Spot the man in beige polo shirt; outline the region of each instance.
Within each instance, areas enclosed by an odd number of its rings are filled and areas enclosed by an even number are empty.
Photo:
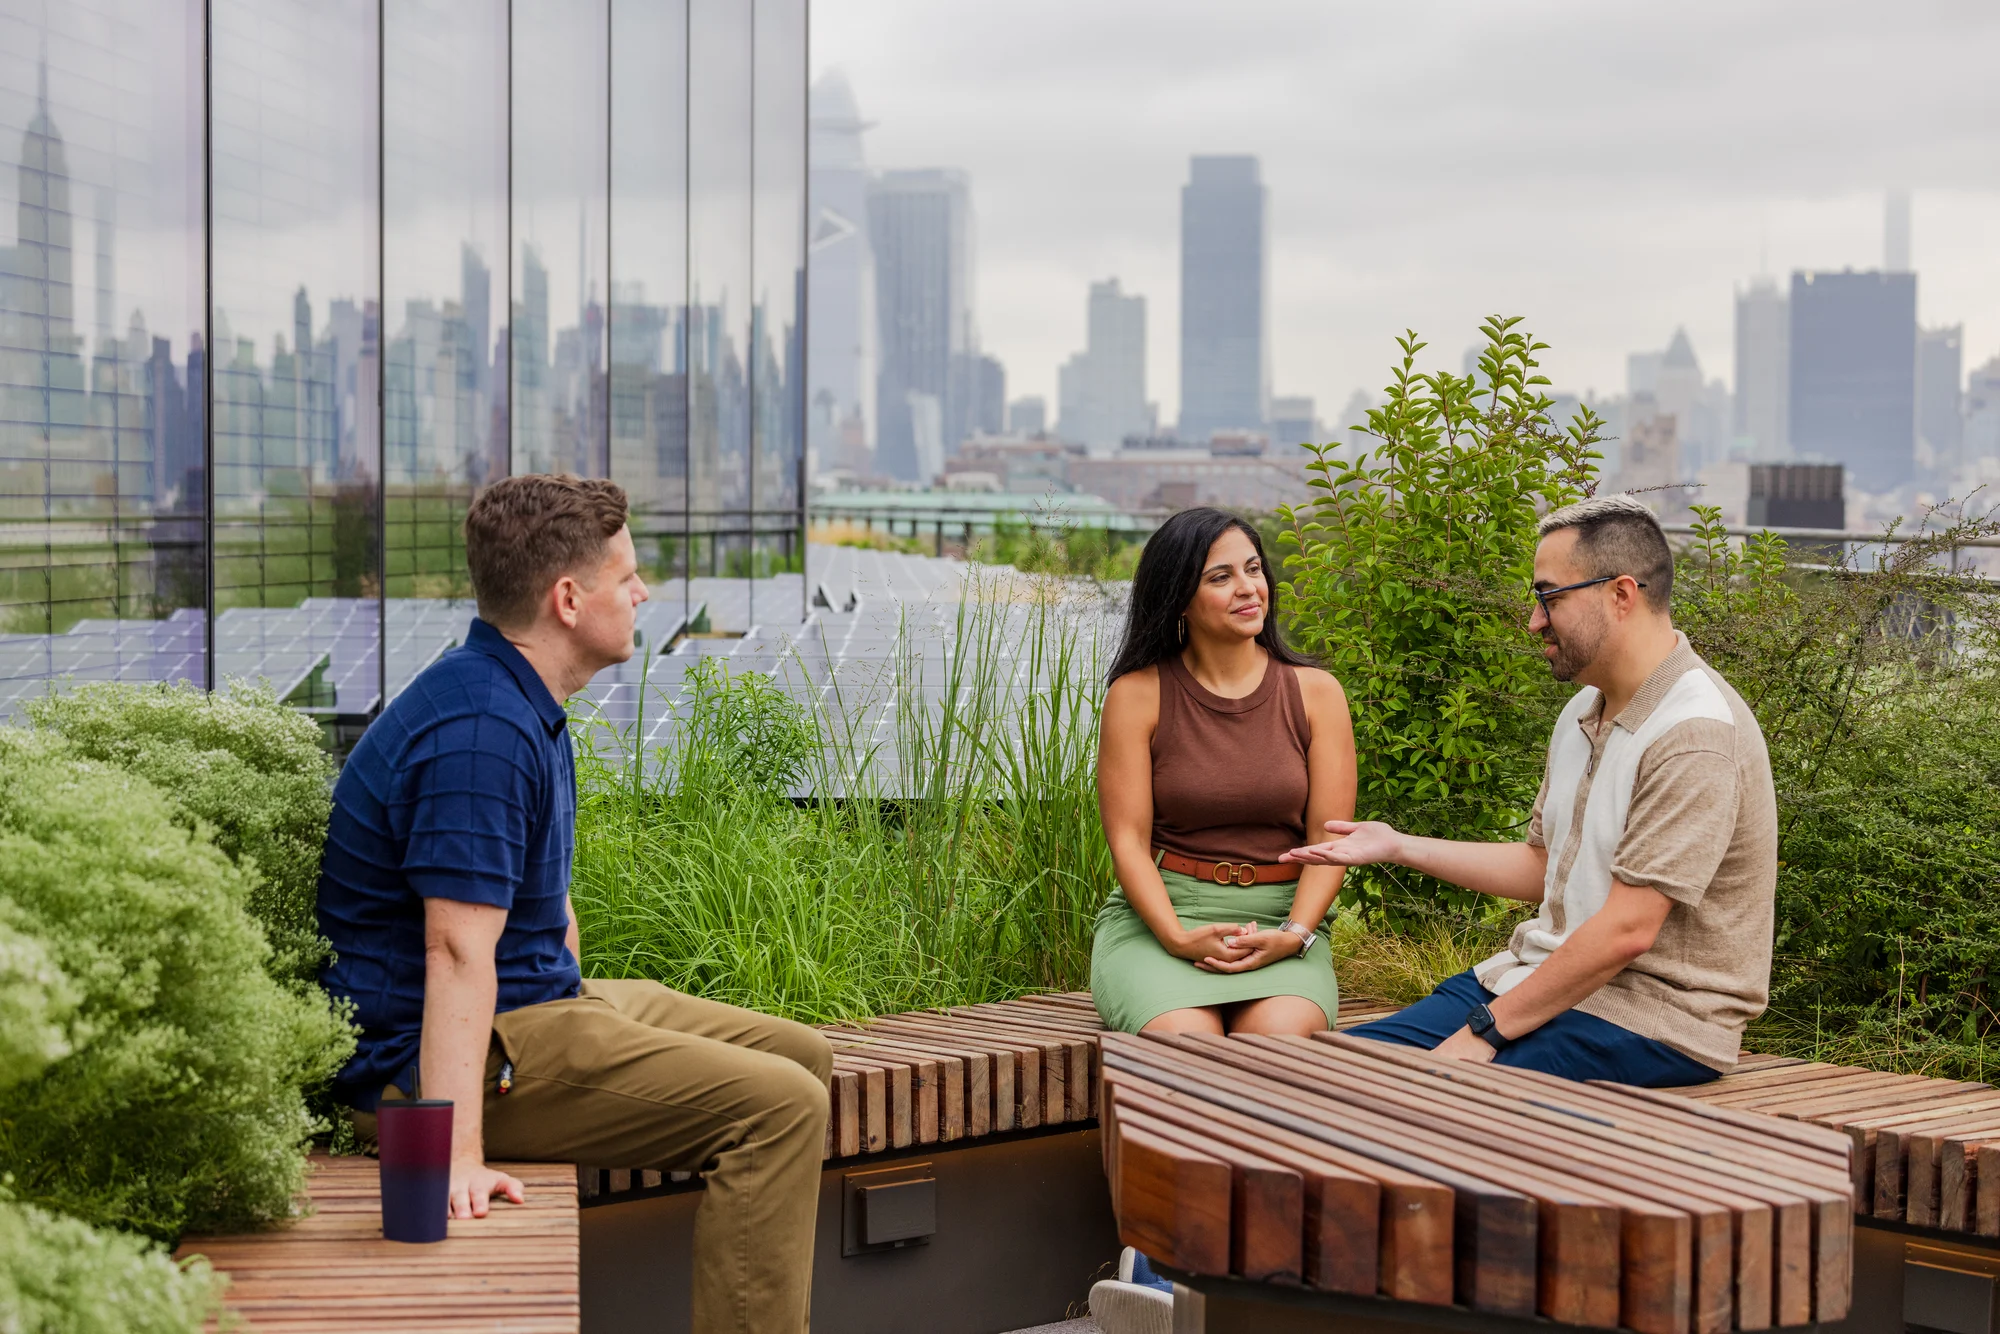
[[[1672,553],[1654,516],[1631,496],[1587,499],[1543,519],[1533,572],[1537,607],[1530,621],[1557,679],[1582,684],[1554,726],[1542,785],[1524,843],[1460,842],[1409,836],[1382,822],[1327,822],[1332,841],[1293,851],[1286,860],[1329,865],[1399,864],[1470,889],[1541,905],[1499,953],[1392,1017],[1350,1031],[1360,1036],[1436,1050],[1440,1055],[1655,1087],[1696,1084],[1733,1068],[1744,1027],[1768,1002],[1778,826],[1768,753],[1756,720],[1735,690],[1694,652],[1669,617]]]

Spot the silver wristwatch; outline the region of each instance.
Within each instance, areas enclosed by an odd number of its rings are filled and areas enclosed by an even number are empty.
[[[1278,930],[1292,933],[1300,937],[1303,943],[1298,957],[1304,957],[1310,950],[1318,938],[1317,933],[1297,922],[1287,919],[1278,926]]]

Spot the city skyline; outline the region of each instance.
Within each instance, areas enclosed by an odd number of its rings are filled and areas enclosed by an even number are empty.
[[[1545,367],[1560,390],[1622,393],[1628,353],[1663,346],[1683,327],[1702,365],[1733,388],[1735,295],[1762,273],[1787,288],[1791,272],[1879,268],[1884,252],[1884,190],[1907,189],[1922,326],[1960,326],[1967,372],[2000,351],[2000,261],[1984,242],[2000,218],[1990,139],[2000,98],[1975,66],[2000,18],[1967,4],[1892,16],[1859,6],[1826,6],[1808,30],[1781,14],[1706,7],[1690,20],[1545,5],[1505,14],[1455,6],[1341,9],[1272,1],[1221,15],[1199,6],[1108,3],[1080,11],[1033,4],[1002,22],[883,0],[825,0],[814,9],[814,76],[842,67],[870,120],[869,161],[881,167],[948,163],[968,172],[981,234],[976,294],[981,345],[1007,363],[1011,394],[1056,400],[1056,369],[1084,340],[1081,293],[1111,273],[1154,309],[1146,378],[1164,423],[1180,416],[1177,200],[1190,155],[1256,154],[1270,201],[1270,392],[1312,396],[1330,419],[1357,389],[1379,388],[1403,327],[1427,337],[1436,366],[1454,368],[1485,313],[1519,313],[1551,348]],[[1877,95],[1855,99],[1842,91],[1865,73]]]

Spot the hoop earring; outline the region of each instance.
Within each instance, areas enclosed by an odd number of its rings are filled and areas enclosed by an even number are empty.
[[[1178,643],[1183,646],[1187,643],[1187,622],[1184,615],[1178,619]]]

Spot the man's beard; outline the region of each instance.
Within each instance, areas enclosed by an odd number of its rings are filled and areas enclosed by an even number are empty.
[[[1555,654],[1549,661],[1553,677],[1560,682],[1570,682],[1583,670],[1591,665],[1602,646],[1606,631],[1606,622],[1602,614],[1590,616],[1563,635],[1555,635],[1551,626],[1543,631],[1544,642],[1555,646]]]

